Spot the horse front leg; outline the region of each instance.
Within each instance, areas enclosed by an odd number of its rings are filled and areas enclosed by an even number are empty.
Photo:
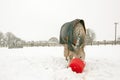
[[[68,47],[68,45],[66,44],[64,44],[64,56],[67,61],[68,61],[69,52]]]

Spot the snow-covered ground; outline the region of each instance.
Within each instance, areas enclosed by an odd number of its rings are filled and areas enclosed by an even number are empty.
[[[119,45],[115,46],[111,45],[106,45],[108,46],[87,46],[85,47],[86,57],[86,66],[83,73],[78,73],[80,74],[73,72],[70,68],[66,68],[67,64],[67,63],[64,58],[63,53],[63,47],[35,47],[19,49],[14,49],[0,48],[0,80],[119,80],[120,78],[120,47]]]

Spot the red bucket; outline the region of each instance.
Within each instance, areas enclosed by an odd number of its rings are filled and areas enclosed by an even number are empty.
[[[73,59],[72,59],[69,65],[70,68],[71,66],[72,71],[76,72],[77,73],[82,73],[85,66],[85,62],[83,61],[79,58],[75,58]]]

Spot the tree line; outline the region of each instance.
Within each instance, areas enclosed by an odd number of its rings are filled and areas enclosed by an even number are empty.
[[[39,46],[60,46],[59,41],[56,37],[52,37],[47,41],[39,41],[41,40],[37,41],[27,41],[23,40],[20,38],[16,37],[13,33],[9,32],[8,32],[4,34],[1,32],[0,33],[0,47],[16,48],[30,47]],[[91,29],[87,29],[86,34],[86,45],[101,45],[114,44],[114,40],[112,41],[105,41],[107,40],[101,41],[95,41],[96,36],[95,32]],[[118,38],[117,43],[118,44],[120,44],[120,38]]]

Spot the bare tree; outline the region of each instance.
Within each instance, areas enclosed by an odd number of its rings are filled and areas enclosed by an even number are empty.
[[[4,37],[4,36],[2,32],[0,32],[0,46],[3,46],[4,41],[3,43],[4,39],[3,41]]]
[[[93,30],[88,28],[86,34],[86,43],[92,43],[95,39],[96,36],[94,31]]]
[[[21,47],[22,49],[23,45],[23,40],[22,40],[14,35],[13,33],[9,32],[7,32],[6,35],[8,37],[6,37],[8,48],[18,48],[19,47],[20,48]]]
[[[51,37],[49,40],[49,42],[58,43],[58,39],[55,37]]]
[[[57,45],[59,41],[58,40],[56,37],[51,37],[48,42],[49,46],[53,46]]]

